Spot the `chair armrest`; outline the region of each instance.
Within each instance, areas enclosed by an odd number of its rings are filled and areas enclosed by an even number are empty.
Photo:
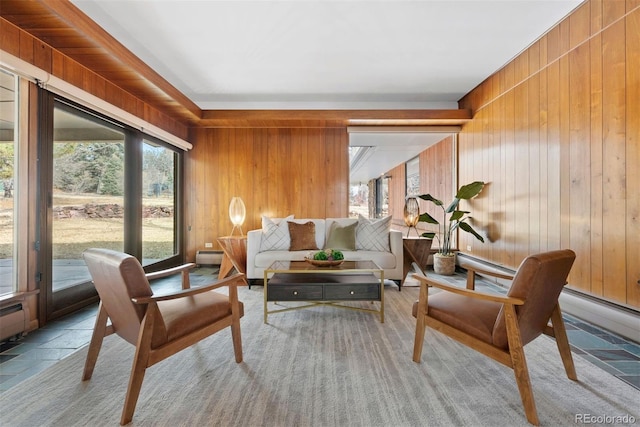
[[[469,272],[473,272],[477,274],[480,274],[487,275],[508,280],[513,280],[514,276],[514,274],[504,273],[500,273],[492,271],[486,270],[472,266],[468,266],[462,265],[463,269],[464,268]]]
[[[149,303],[169,300],[181,298],[194,295],[201,293],[210,291],[221,287],[230,286],[236,286],[240,283],[244,283],[242,280],[245,274],[237,273],[215,283],[195,288],[185,289],[169,294],[145,297],[135,297],[130,300],[136,304],[144,305]]]
[[[449,292],[481,300],[492,301],[505,304],[518,305],[523,305],[524,301],[520,299],[506,296],[484,293],[473,290],[458,287],[447,284],[429,277],[418,274],[414,274],[413,277],[421,282],[421,286],[431,286]]]
[[[466,287],[471,290],[475,289],[475,280],[476,274],[481,274],[491,276],[496,278],[500,278],[508,280],[513,280],[514,276],[513,274],[505,273],[500,273],[479,268],[475,267],[476,266],[460,265],[467,270],[467,283]]]
[[[195,263],[188,263],[182,265],[146,274],[147,280],[153,280],[177,274],[182,272],[182,288],[186,289],[190,288],[189,275],[190,270],[195,267]]]

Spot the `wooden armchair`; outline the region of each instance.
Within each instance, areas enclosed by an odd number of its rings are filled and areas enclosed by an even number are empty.
[[[558,300],[575,258],[575,253],[570,250],[560,250],[530,256],[523,260],[514,277],[511,288],[506,296],[476,292],[473,280],[467,281],[467,289],[453,286],[420,274],[413,275],[421,282],[419,300],[413,305],[413,314],[417,319],[413,357],[414,362],[420,363],[426,326],[433,328],[513,369],[527,418],[530,423],[536,426],[539,422],[523,347],[542,333],[555,337],[568,378],[577,380],[576,374]],[[443,291],[430,296],[427,291],[430,285]],[[468,277],[473,278],[476,272],[471,268]],[[506,275],[497,275],[503,278],[511,278]],[[483,270],[483,274],[494,274]]]
[[[147,368],[223,329],[230,326],[236,362],[242,362],[240,319],[243,315],[243,304],[238,300],[237,285],[243,282],[243,274],[237,274],[210,285],[191,289],[189,285],[189,271],[195,264],[190,264],[146,275],[137,259],[127,254],[105,249],[87,249],[83,255],[100,298],[99,308],[83,374],[83,381],[91,378],[104,337],[115,333],[136,347],[129,383],[121,418],[121,425],[128,424],[132,419],[144,377]],[[147,280],[182,273],[182,290],[169,295],[155,297]],[[228,285],[229,296],[211,290]]]

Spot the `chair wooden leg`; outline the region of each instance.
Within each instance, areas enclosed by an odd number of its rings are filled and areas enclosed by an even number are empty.
[[[534,398],[530,379],[524,351],[517,322],[517,319],[514,306],[509,304],[505,304],[505,316],[510,355],[516,381],[524,408],[527,419],[532,425],[539,425],[539,421]]]
[[[577,382],[577,376],[574,365],[563,319],[559,304],[556,304],[551,316],[551,320],[553,327],[556,343],[568,378]]]
[[[236,320],[234,319],[231,326],[231,330],[234,350],[235,359],[237,363],[241,363],[243,360],[240,323],[239,319]]]
[[[426,326],[425,323],[425,318],[428,301],[428,287],[426,283],[421,283],[419,298],[419,303],[417,313],[416,329],[415,333],[414,342],[413,361],[420,364],[424,340]]]
[[[124,405],[121,417],[121,425],[126,425],[132,421],[133,416],[148,364],[151,347],[151,341],[153,329],[153,320],[157,310],[156,304],[149,304],[146,314],[142,322],[139,334],[127,391]]]
[[[238,293],[236,286],[230,286],[229,291],[230,295],[229,295],[232,308],[232,320],[231,329],[233,345],[234,349],[235,359],[237,363],[241,363],[243,359],[240,320],[239,310]]]
[[[106,310],[102,303],[100,301],[92,336],[88,351],[82,378],[83,381],[89,380],[92,376],[93,371],[100,351],[104,336],[106,335],[106,328],[108,317]]]

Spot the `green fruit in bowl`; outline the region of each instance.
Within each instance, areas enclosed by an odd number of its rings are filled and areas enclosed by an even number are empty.
[[[313,257],[314,260],[325,261],[336,261],[343,260],[344,256],[342,252],[337,250],[329,249],[325,249],[314,254]]]
[[[316,253],[315,252],[313,259],[315,260],[319,260],[323,261],[328,259],[328,255],[323,251],[321,251]]]

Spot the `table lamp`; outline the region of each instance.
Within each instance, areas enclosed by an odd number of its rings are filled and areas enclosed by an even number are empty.
[[[404,208],[404,219],[405,225],[409,228],[407,232],[407,238],[411,229],[414,229],[419,238],[419,234],[417,230],[416,226],[419,221],[420,213],[419,204],[417,198],[412,196],[406,197]]]
[[[233,226],[232,230],[230,235],[233,236],[236,229],[239,230],[241,237],[243,234],[241,226],[244,222],[246,215],[246,209],[244,203],[240,197],[233,197],[229,205],[229,216]]]

